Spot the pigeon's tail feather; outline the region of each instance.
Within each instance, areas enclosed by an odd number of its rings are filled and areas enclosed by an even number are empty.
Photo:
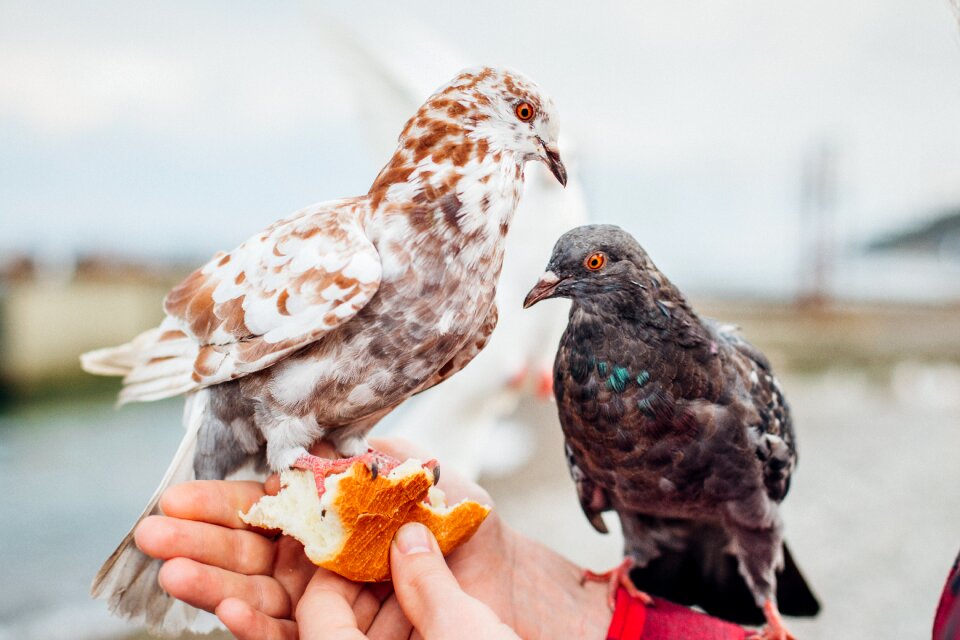
[[[721,528],[713,525],[700,524],[691,526],[684,545],[675,550],[661,550],[662,554],[644,567],[631,570],[631,579],[639,589],[681,604],[700,607],[709,614],[735,623],[747,625],[760,625],[765,623],[765,617],[739,571],[735,556],[728,552],[729,538]],[[781,613],[788,616],[815,617],[820,609],[819,602],[794,561],[788,547],[784,543],[784,566],[777,573],[777,604]]]
[[[784,541],[783,549],[784,553],[784,565],[782,569],[777,575],[777,598],[781,614],[802,617],[812,617],[817,615],[821,608],[818,600],[793,558],[788,546]]]
[[[141,360],[143,350],[148,345],[156,342],[160,335],[160,328],[154,328],[141,333],[129,342],[118,346],[103,348],[85,353],[80,356],[82,369],[90,374],[109,376],[125,376],[131,372]]]
[[[177,396],[195,389],[199,386],[191,377],[193,370],[191,366],[185,366],[177,374],[168,377],[126,384],[118,396],[118,405],[123,405],[132,402],[145,402]]]
[[[164,331],[162,326],[142,333],[128,343],[85,353],[80,357],[84,371],[100,375],[123,376],[124,387],[119,395],[118,404],[122,405],[134,401],[151,401],[179,395],[197,388],[197,382],[193,379],[194,365],[199,349],[196,341],[179,331]]]
[[[208,402],[209,390],[200,390],[187,397],[184,414],[186,433],[164,476],[144,510],[118,547],[105,562],[94,579],[91,589],[92,596],[106,599],[113,613],[147,625],[153,632],[168,635],[177,634],[195,625],[198,611],[165,593],[160,587],[157,578],[162,562],[149,557],[140,551],[134,543],[133,530],[146,516],[161,513],[158,505],[161,494],[170,485],[191,480],[193,476],[193,461],[200,428]]]

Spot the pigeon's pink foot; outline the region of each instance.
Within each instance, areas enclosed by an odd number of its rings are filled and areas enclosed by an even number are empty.
[[[544,401],[553,398],[554,392],[553,386],[554,382],[552,369],[544,366],[540,371],[537,377],[536,392],[537,397]]]
[[[786,629],[777,607],[776,603],[771,600],[767,600],[764,605],[763,609],[767,624],[760,632],[750,636],[748,640],[796,640],[794,636]]]
[[[636,588],[629,576],[630,571],[634,565],[633,559],[628,557],[619,565],[608,572],[596,573],[585,569],[581,578],[581,584],[589,581],[606,582],[608,586],[608,604],[611,610],[615,609],[617,589],[622,586],[628,593],[632,597],[639,600],[649,607],[654,605],[653,598],[646,593]]]
[[[367,453],[357,456],[335,459],[329,459],[311,455],[303,455],[294,462],[292,467],[313,472],[319,497],[322,497],[325,492],[325,479],[331,475],[342,473],[358,462],[365,464],[375,479],[381,473],[388,473],[401,462],[397,459],[380,452],[370,449]]]
[[[322,497],[325,492],[325,480],[328,476],[344,472],[356,463],[361,462],[366,465],[375,480],[380,474],[387,474],[400,464],[400,460],[381,452],[371,449],[367,453],[357,456],[335,459],[329,459],[311,455],[302,456],[295,461],[292,467],[313,472],[318,492],[318,497]],[[440,472],[438,463],[435,459],[431,459],[421,465],[433,476],[434,485],[438,482]]]

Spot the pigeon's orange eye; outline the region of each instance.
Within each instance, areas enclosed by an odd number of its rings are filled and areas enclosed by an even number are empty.
[[[532,105],[527,102],[520,102],[515,108],[515,113],[518,119],[524,122],[528,122],[534,118],[535,111]]]
[[[606,259],[603,253],[598,252],[588,256],[584,262],[585,266],[590,270],[596,271],[604,266]]]

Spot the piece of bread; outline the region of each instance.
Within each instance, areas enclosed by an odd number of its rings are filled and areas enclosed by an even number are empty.
[[[424,469],[419,460],[409,459],[386,474],[373,478],[367,466],[358,461],[346,471],[326,477],[324,495],[319,500],[312,472],[291,469],[281,472],[281,491],[275,496],[265,496],[239,517],[246,523],[266,529],[279,529],[303,543],[307,555],[312,562],[354,581],[363,582],[385,581],[390,578],[389,551],[392,540],[399,527],[408,522],[420,522],[432,530],[444,555],[471,538],[490,511],[490,507],[466,500],[449,507],[445,505],[443,492],[433,485],[433,476]]]

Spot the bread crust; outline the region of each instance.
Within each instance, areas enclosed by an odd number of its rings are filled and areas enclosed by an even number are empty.
[[[359,461],[342,474],[328,478],[327,487],[333,485],[331,501],[324,495],[324,506],[317,498],[313,507],[320,513],[304,514],[302,502],[294,508],[294,502],[284,503],[284,492],[292,489],[291,484],[309,481],[316,493],[312,473],[292,469],[281,474],[281,492],[276,496],[265,496],[240,517],[246,522],[262,528],[279,529],[303,542],[309,559],[316,564],[357,582],[376,582],[390,580],[389,552],[392,540],[400,526],[409,522],[421,522],[433,532],[444,555],[470,539],[490,512],[490,507],[466,500],[454,506],[431,506],[429,500],[433,484],[432,476],[419,466],[413,471],[373,478],[364,464]],[[328,538],[343,540],[334,550]]]

